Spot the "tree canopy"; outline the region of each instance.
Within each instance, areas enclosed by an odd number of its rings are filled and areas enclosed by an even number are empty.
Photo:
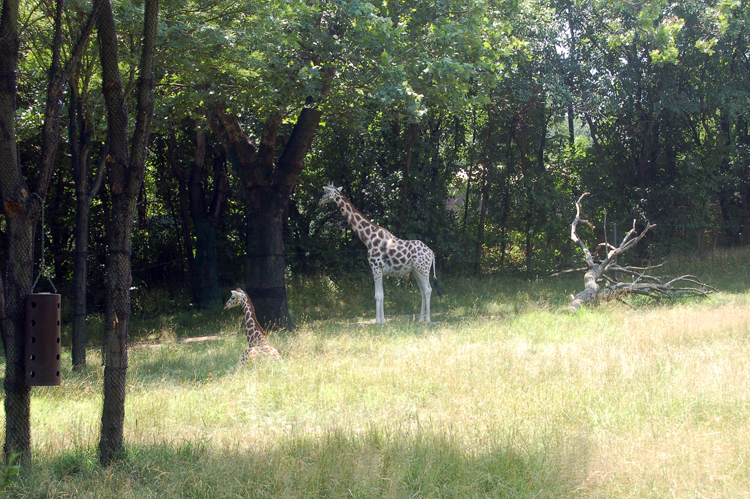
[[[494,0],[407,2],[296,0],[284,2],[194,0],[162,2],[155,68],[155,111],[133,237],[132,268],[135,286],[196,289],[196,280],[211,280],[206,292],[190,294],[199,307],[217,303],[226,287],[255,287],[260,295],[278,292],[285,279],[304,273],[367,271],[363,247],[332,210],[317,207],[323,186],[332,180],[364,214],[401,237],[422,239],[435,250],[442,272],[547,272],[575,265],[578,257],[566,231],[577,197],[590,191],[588,213],[607,220],[611,238],[615,223],[630,228],[633,219],[657,224],[632,258],[748,243],[750,216],[750,65],[747,30],[750,7],[744,2],[726,0],[666,2]],[[16,116],[21,164],[27,169],[38,162],[50,50],[54,15],[45,2],[22,2],[20,12],[21,52]],[[75,191],[68,127],[62,127],[47,204],[50,260],[54,262],[54,278],[63,288],[73,282]],[[92,146],[86,149],[91,178],[107,134],[97,43],[92,37],[68,84],[91,133]],[[116,0],[112,7],[119,27],[120,70],[129,107],[134,109],[144,5],[139,0]],[[112,207],[106,187],[92,200],[88,283],[102,283],[106,272],[106,230]],[[87,1],[67,1],[63,24],[64,52],[69,54],[90,8]],[[103,310],[103,287],[94,284],[88,290],[90,307]],[[269,232],[277,239],[253,246]],[[272,253],[284,256],[272,262],[266,258]],[[275,215],[262,222],[273,204]],[[253,267],[275,270],[253,274]]]

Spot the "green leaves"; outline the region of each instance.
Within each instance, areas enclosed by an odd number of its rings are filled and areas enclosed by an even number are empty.
[[[14,480],[16,475],[20,472],[21,468],[20,464],[14,464],[15,460],[20,460],[21,453],[12,453],[8,458],[7,463],[0,463],[0,492]]]

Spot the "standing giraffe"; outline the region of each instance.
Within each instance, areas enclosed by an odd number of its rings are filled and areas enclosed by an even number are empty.
[[[346,220],[368,249],[368,260],[372,270],[375,286],[376,324],[385,324],[384,307],[383,276],[407,277],[411,272],[416,279],[421,293],[422,301],[420,322],[430,323],[430,300],[432,289],[430,285],[429,274],[432,268],[435,288],[438,296],[442,296],[435,273],[435,260],[433,251],[424,243],[418,240],[402,240],[395,237],[387,230],[372,223],[363,216],[341,192],[341,188],[335,188],[332,183],[323,188],[324,194],[319,203],[320,207],[330,201],[335,201]]]
[[[250,346],[245,350],[240,359],[240,364],[244,365],[248,359],[258,356],[267,355],[277,360],[281,360],[281,357],[277,350],[266,340],[266,334],[257,321],[255,314],[254,307],[249,297],[241,288],[231,291],[232,295],[226,303],[223,309],[228,309],[237,306],[242,305],[244,312],[244,318],[245,334]]]

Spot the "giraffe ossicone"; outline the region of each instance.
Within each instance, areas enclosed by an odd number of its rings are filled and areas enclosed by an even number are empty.
[[[240,288],[231,291],[231,296],[223,308],[226,309],[242,305],[244,313],[244,331],[249,345],[240,358],[240,365],[244,365],[249,360],[255,357],[262,356],[268,356],[277,360],[283,360],[278,352],[266,339],[266,334],[260,325],[257,320],[252,302],[247,294]]]
[[[364,217],[342,193],[342,189],[330,184],[323,187],[324,193],[319,202],[319,207],[333,200],[349,224],[368,249],[368,261],[372,269],[375,287],[376,315],[376,324],[385,324],[383,281],[383,276],[406,277],[412,273],[418,284],[422,299],[420,322],[430,323],[430,301],[432,290],[430,283],[430,269],[433,273],[435,291],[442,297],[436,276],[434,252],[420,240],[401,240],[384,228],[374,224]]]

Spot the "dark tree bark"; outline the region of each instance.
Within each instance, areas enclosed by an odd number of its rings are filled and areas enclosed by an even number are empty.
[[[192,127],[195,133],[196,143],[194,159],[187,179],[175,156],[176,142],[175,135],[171,134],[167,151],[167,159],[178,181],[179,199],[183,235],[187,246],[190,275],[193,291],[193,299],[199,308],[208,308],[221,305],[222,301],[218,270],[217,230],[222,210],[227,198],[229,186],[226,168],[226,156],[223,152],[213,158],[213,190],[210,204],[206,204],[207,196],[204,180],[206,176],[206,159],[209,155],[205,133],[197,127]],[[191,219],[195,238],[195,254],[193,254],[193,243],[190,228]]]
[[[130,315],[131,251],[133,223],[138,195],[141,188],[145,167],[145,154],[153,111],[154,86],[153,73],[158,10],[158,0],[147,0],[145,4],[143,50],[141,57],[137,90],[136,124],[132,145],[132,155],[129,150],[128,113],[119,70],[119,55],[116,29],[111,3],[107,0],[103,0],[104,8],[97,24],[101,51],[103,90],[107,109],[110,147],[107,159],[109,166],[109,183],[112,206],[110,230],[108,234],[109,253],[107,283],[107,301],[105,317],[105,347],[104,396],[99,457],[101,465],[109,465],[121,456],[123,449],[123,431],[126,377],[128,364],[128,327]]]
[[[172,130],[167,143],[166,157],[178,183],[178,195],[180,214],[181,231],[185,242],[185,249],[187,256],[189,277],[191,283],[195,283],[195,277],[193,247],[190,226],[189,222],[190,218],[189,197],[185,175],[180,167],[175,154],[177,147],[177,142],[174,130]],[[193,300],[197,300],[194,286]],[[198,150],[195,154],[198,155]]]
[[[206,139],[202,131],[197,131],[197,143],[196,154],[188,185],[190,204],[190,210],[196,237],[195,268],[195,279],[194,284],[196,300],[200,307],[209,307],[221,305],[222,301],[222,296],[219,284],[216,238],[218,224],[222,209],[227,197],[228,187],[228,179],[225,164],[225,158],[223,154],[214,160],[213,171],[214,178],[213,187],[213,193],[210,206],[206,206],[206,193],[204,187],[203,180],[205,169],[206,147]]]
[[[106,143],[102,148],[96,171],[90,185],[88,177],[89,167],[89,156],[92,146],[93,131],[90,122],[86,119],[87,113],[74,85],[71,86],[69,109],[69,143],[76,190],[76,210],[74,267],[73,284],[74,291],[72,343],[71,352],[73,369],[79,371],[86,369],[86,331],[88,256],[89,230],[91,205],[98,192],[102,182],[107,148]]]
[[[30,460],[30,391],[24,382],[24,333],[25,299],[32,286],[34,235],[36,223],[46,197],[57,151],[59,124],[64,88],[90,34],[99,11],[99,2],[95,1],[89,19],[85,25],[65,67],[61,67],[63,1],[57,1],[54,21],[55,31],[51,52],[52,57],[47,90],[47,99],[42,130],[42,144],[38,168],[31,173],[36,183],[28,188],[17,154],[15,120],[19,50],[18,17],[20,3],[16,0],[4,0],[0,22],[0,195],[2,199],[2,211],[6,218],[8,241],[8,258],[3,293],[4,302],[3,339],[6,353],[5,404],[6,437],[4,447],[4,455],[20,452],[24,461]]]
[[[22,307],[23,297],[28,293],[32,283],[32,273],[33,229],[36,219],[31,210],[38,211],[39,199],[31,197],[22,174],[17,155],[15,120],[17,85],[17,72],[19,52],[18,19],[18,1],[4,0],[0,30],[0,186],[2,190],[3,212],[7,221],[8,249],[7,276],[4,292],[6,306],[4,318],[3,338],[6,358],[5,387],[5,427],[6,435],[4,447],[5,456],[15,452],[24,452],[30,458],[30,390],[24,383],[23,360],[24,349],[23,336],[24,311]]]
[[[533,178],[536,173],[529,159],[529,138],[530,128],[526,120],[530,117],[522,115],[517,127],[514,131],[513,137],[519,151],[519,165],[523,179],[522,183],[524,200],[525,240],[524,246],[525,264],[527,269],[529,269],[533,250],[532,245],[533,240],[534,218],[535,209],[534,190],[535,183]]]
[[[418,125],[410,122],[406,128],[406,136],[403,142],[404,157],[403,166],[403,177],[401,199],[398,216],[397,229],[397,233],[402,233],[404,228],[404,223],[407,217],[406,214],[407,206],[412,204],[409,198],[411,177],[412,173],[412,166],[414,154],[414,145],[419,132]]]
[[[230,161],[239,175],[244,188],[247,213],[247,247],[244,280],[245,290],[253,301],[259,322],[265,327],[296,328],[289,313],[285,281],[285,249],[283,236],[290,198],[303,167],[303,161],[311,146],[323,111],[313,107],[303,108],[278,160],[274,161],[276,155],[277,133],[282,118],[279,114],[271,116],[266,122],[259,146],[255,146],[244,133],[237,117],[226,112],[224,107],[217,105],[209,113],[211,126],[224,146]]]

